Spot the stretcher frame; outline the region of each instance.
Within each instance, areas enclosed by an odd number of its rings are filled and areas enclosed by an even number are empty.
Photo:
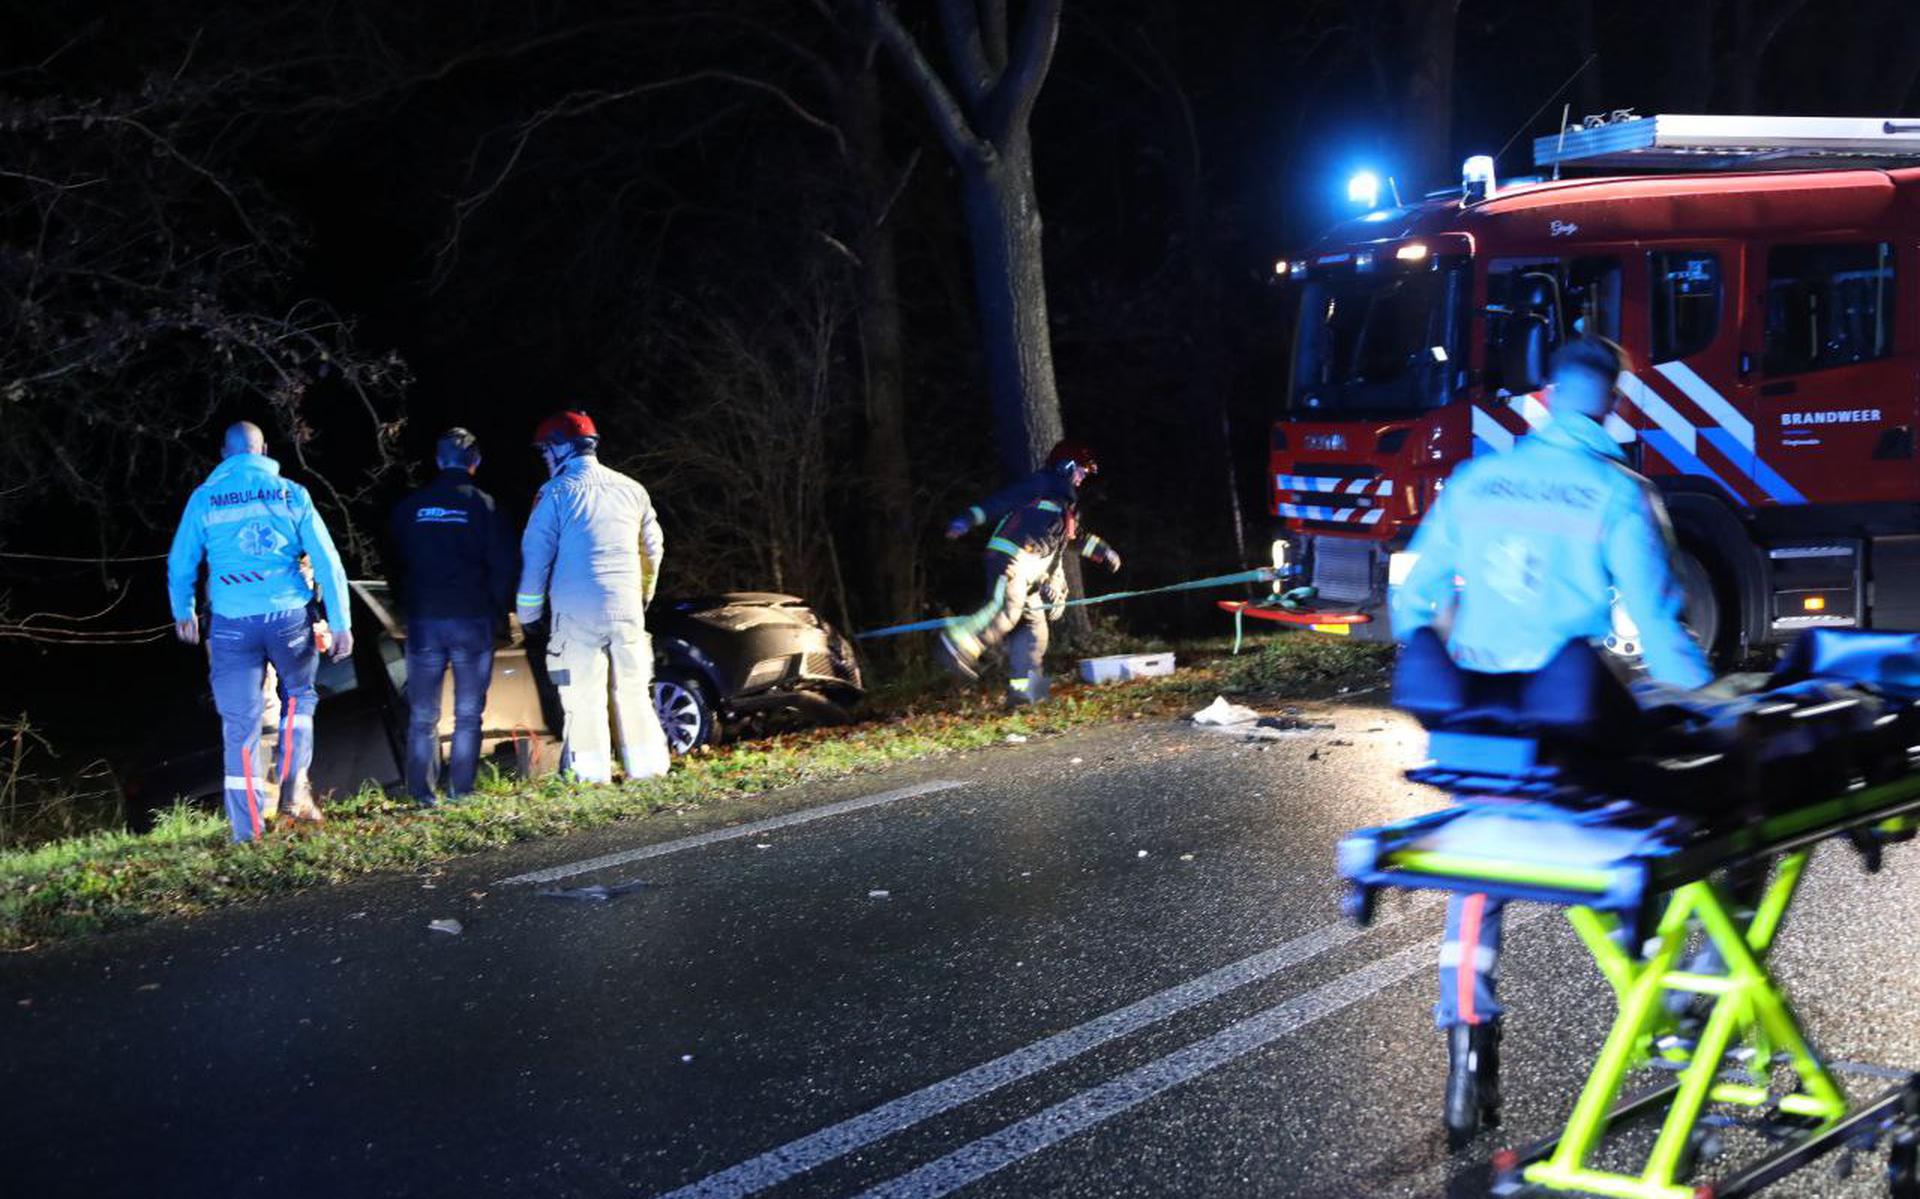
[[[1750,1193],[1833,1149],[1867,1136],[1894,1135],[1896,1174],[1905,1162],[1905,1194],[1912,1193],[1915,1128],[1920,1125],[1920,1075],[1850,1114],[1848,1097],[1809,1043],[1783,989],[1764,964],[1816,844],[1849,836],[1875,870],[1884,841],[1909,837],[1920,820],[1920,772],[1856,789],[1821,803],[1773,815],[1746,827],[1598,869],[1404,848],[1462,811],[1459,807],[1352,835],[1339,848],[1348,914],[1365,924],[1382,888],[1435,889],[1559,905],[1616,995],[1617,1014],[1561,1135],[1496,1162],[1496,1193],[1515,1194],[1527,1189],[1637,1199],[1725,1199]],[[1772,1122],[1802,1129],[1780,1150],[1711,1189],[1687,1184],[1706,1108],[1711,1102],[1766,1110]],[[1638,1175],[1602,1170],[1590,1163],[1608,1132],[1626,1118],[1662,1108],[1666,1113],[1652,1149]],[[1752,914],[1743,916],[1712,877],[1720,867],[1777,856],[1779,861]],[[1711,997],[1713,1003],[1697,1041],[1689,1047],[1667,1036],[1676,1024],[1664,1001],[1672,991]],[[1720,950],[1725,972],[1710,976],[1677,967],[1691,929],[1697,927]],[[1629,1102],[1617,1102],[1630,1073],[1652,1063],[1678,1072],[1675,1082]],[[1728,1054],[1744,1049],[1750,1081],[1736,1082],[1722,1076]],[[1795,1085],[1777,1097],[1770,1086],[1776,1065],[1788,1069]]]

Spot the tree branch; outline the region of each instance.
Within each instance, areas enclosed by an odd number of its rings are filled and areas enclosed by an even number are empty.
[[[915,91],[919,93],[943,142],[957,162],[983,162],[991,159],[995,152],[993,146],[976,133],[950,91],[941,80],[913,37],[900,23],[888,0],[867,0],[877,35],[893,56]]]
[[[945,40],[967,107],[974,113],[979,112],[994,83],[994,75],[990,69],[973,0],[938,0],[937,6]]]
[[[985,135],[997,147],[1013,132],[1024,125],[1031,112],[1050,65],[1057,42],[1063,0],[1028,0],[1017,42],[1008,65],[988,102]]]
[[[455,202],[453,224],[436,253],[436,287],[452,269],[452,259],[467,220],[490,200],[510,177],[535,133],[550,121],[584,115],[619,102],[653,92],[704,81],[718,80],[770,94],[804,123],[828,133],[843,156],[847,150],[845,138],[837,126],[811,112],[788,92],[769,81],[722,70],[708,69],[664,80],[658,80],[617,91],[578,93],[565,97],[518,125],[507,159],[485,186]]]
[[[1005,73],[1008,63],[1008,16],[1006,0],[980,0],[983,16],[981,24],[989,67],[996,75]]]

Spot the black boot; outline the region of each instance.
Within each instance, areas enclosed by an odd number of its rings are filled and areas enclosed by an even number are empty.
[[[1498,1055],[1500,1025],[1496,1022],[1474,1025],[1454,1025],[1448,1031],[1450,1068],[1445,1097],[1445,1120],[1450,1150],[1459,1150],[1474,1138],[1483,1127],[1498,1126],[1500,1102]]]

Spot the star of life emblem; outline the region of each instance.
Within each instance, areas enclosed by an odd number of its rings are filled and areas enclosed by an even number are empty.
[[[267,557],[277,555],[288,543],[288,539],[266,522],[254,522],[246,525],[238,531],[236,543],[241,552],[251,557]]]

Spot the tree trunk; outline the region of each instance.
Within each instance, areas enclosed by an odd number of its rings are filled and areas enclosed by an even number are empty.
[[[1456,162],[1452,154],[1452,102],[1457,20],[1460,0],[1403,0],[1401,27],[1408,44],[1400,126],[1409,138],[1405,160],[1415,172],[1411,188],[1402,180],[1401,195],[1418,195],[1429,189],[1441,187],[1455,179]]]
[[[882,606],[881,621],[903,619],[916,610],[916,551],[912,482],[906,430],[903,334],[895,233],[886,211],[895,189],[884,148],[878,76],[870,57],[850,63],[841,96],[845,134],[855,176],[855,215],[860,233],[856,243],[860,296],[857,325],[862,355],[865,408],[864,479],[867,489],[867,569],[871,593]]]
[[[1603,82],[1603,62],[1597,56],[1600,50],[1596,25],[1594,0],[1569,0],[1567,16],[1576,56],[1573,65],[1577,67],[1593,59],[1581,72],[1574,89],[1576,112],[1569,120],[1576,120],[1581,116],[1602,112],[1607,102]]]
[[[1010,480],[1037,468],[1063,432],[1052,362],[1042,254],[1042,227],[1033,180],[1030,136],[1024,128],[1013,132],[995,157],[963,164],[963,208],[967,223],[995,439],[1001,473]]]
[[[1669,0],[1670,19],[1666,26],[1664,99],[1652,106],[1652,111],[1691,113],[1708,111],[1715,86],[1714,27],[1715,0]]]

